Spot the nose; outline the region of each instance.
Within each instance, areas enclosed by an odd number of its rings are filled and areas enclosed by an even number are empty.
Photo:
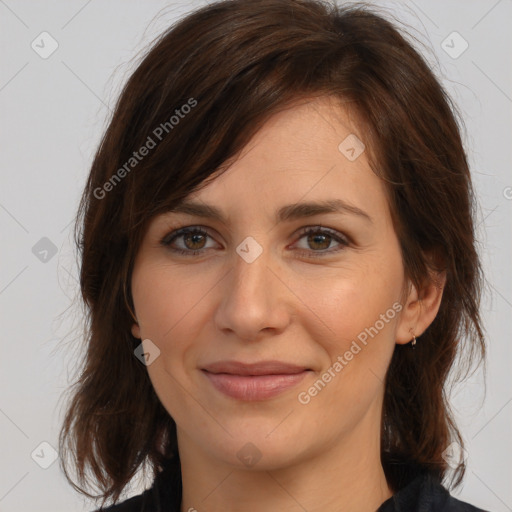
[[[293,306],[293,295],[279,275],[279,262],[272,255],[270,250],[265,249],[252,261],[244,256],[243,247],[239,247],[240,253],[234,251],[231,258],[232,267],[222,281],[219,292],[221,296],[215,315],[216,327],[225,333],[230,333],[234,337],[248,341],[258,341],[272,331],[274,335],[283,331],[289,323]]]

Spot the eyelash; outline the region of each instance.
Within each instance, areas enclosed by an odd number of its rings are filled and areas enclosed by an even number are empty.
[[[320,226],[308,227],[302,229],[299,234],[299,240],[307,235],[316,234],[328,235],[335,241],[339,243],[342,247],[335,250],[311,251],[301,251],[301,256],[316,258],[338,252],[342,250],[349,245],[349,241],[334,230]],[[174,252],[187,256],[195,256],[203,253],[206,249],[194,250],[188,250],[171,247],[171,243],[180,237],[189,234],[198,234],[207,237],[212,238],[209,233],[199,227],[193,226],[178,229],[167,234],[159,243]]]

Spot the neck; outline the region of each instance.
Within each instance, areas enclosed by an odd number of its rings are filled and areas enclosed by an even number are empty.
[[[380,460],[380,432],[375,432],[373,418],[368,418],[367,424],[359,424],[348,438],[345,434],[342,440],[334,439],[329,449],[321,453],[298,455],[287,465],[271,468],[240,469],[210,458],[193,443],[182,430],[178,432],[182,473],[182,497],[181,512],[223,511],[266,512],[273,510],[288,512],[302,511],[315,512],[375,512],[383,502],[392,496]]]

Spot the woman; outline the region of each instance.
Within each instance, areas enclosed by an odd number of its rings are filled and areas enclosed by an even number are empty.
[[[463,338],[468,341],[464,361],[485,353],[479,310],[481,274],[474,238],[472,186],[467,161],[450,101],[424,60],[388,21],[363,5],[346,7],[309,0],[231,0],[209,4],[186,17],[159,38],[127,82],[93,163],[79,211],[77,242],[81,252],[81,291],[89,312],[88,347],[81,376],[74,389],[61,434],[61,453],[70,453],[79,478],[74,487],[87,494],[86,484],[95,483],[109,511],[253,511],[288,510],[369,512],[374,511],[479,511],[451,496],[441,482],[450,476],[457,485],[464,474],[463,444],[442,390]],[[153,469],[154,485],[142,494],[117,504],[123,490],[141,467]]]

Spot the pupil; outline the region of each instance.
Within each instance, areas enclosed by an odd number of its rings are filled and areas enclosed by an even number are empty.
[[[186,237],[187,242],[188,240],[193,239],[192,243],[194,244],[198,243],[197,239],[199,238],[203,238],[204,239],[204,236],[200,234],[190,234],[186,236]],[[196,249],[200,248],[202,247],[193,247],[191,248]],[[204,242],[204,240],[202,241]]]
[[[311,235],[307,238],[309,242],[313,241],[313,244],[317,242],[315,241],[318,239],[323,239],[324,241],[323,247],[320,248],[324,249],[322,248],[327,248],[329,245],[329,238],[331,238],[327,235],[319,234],[314,234],[316,235]]]

